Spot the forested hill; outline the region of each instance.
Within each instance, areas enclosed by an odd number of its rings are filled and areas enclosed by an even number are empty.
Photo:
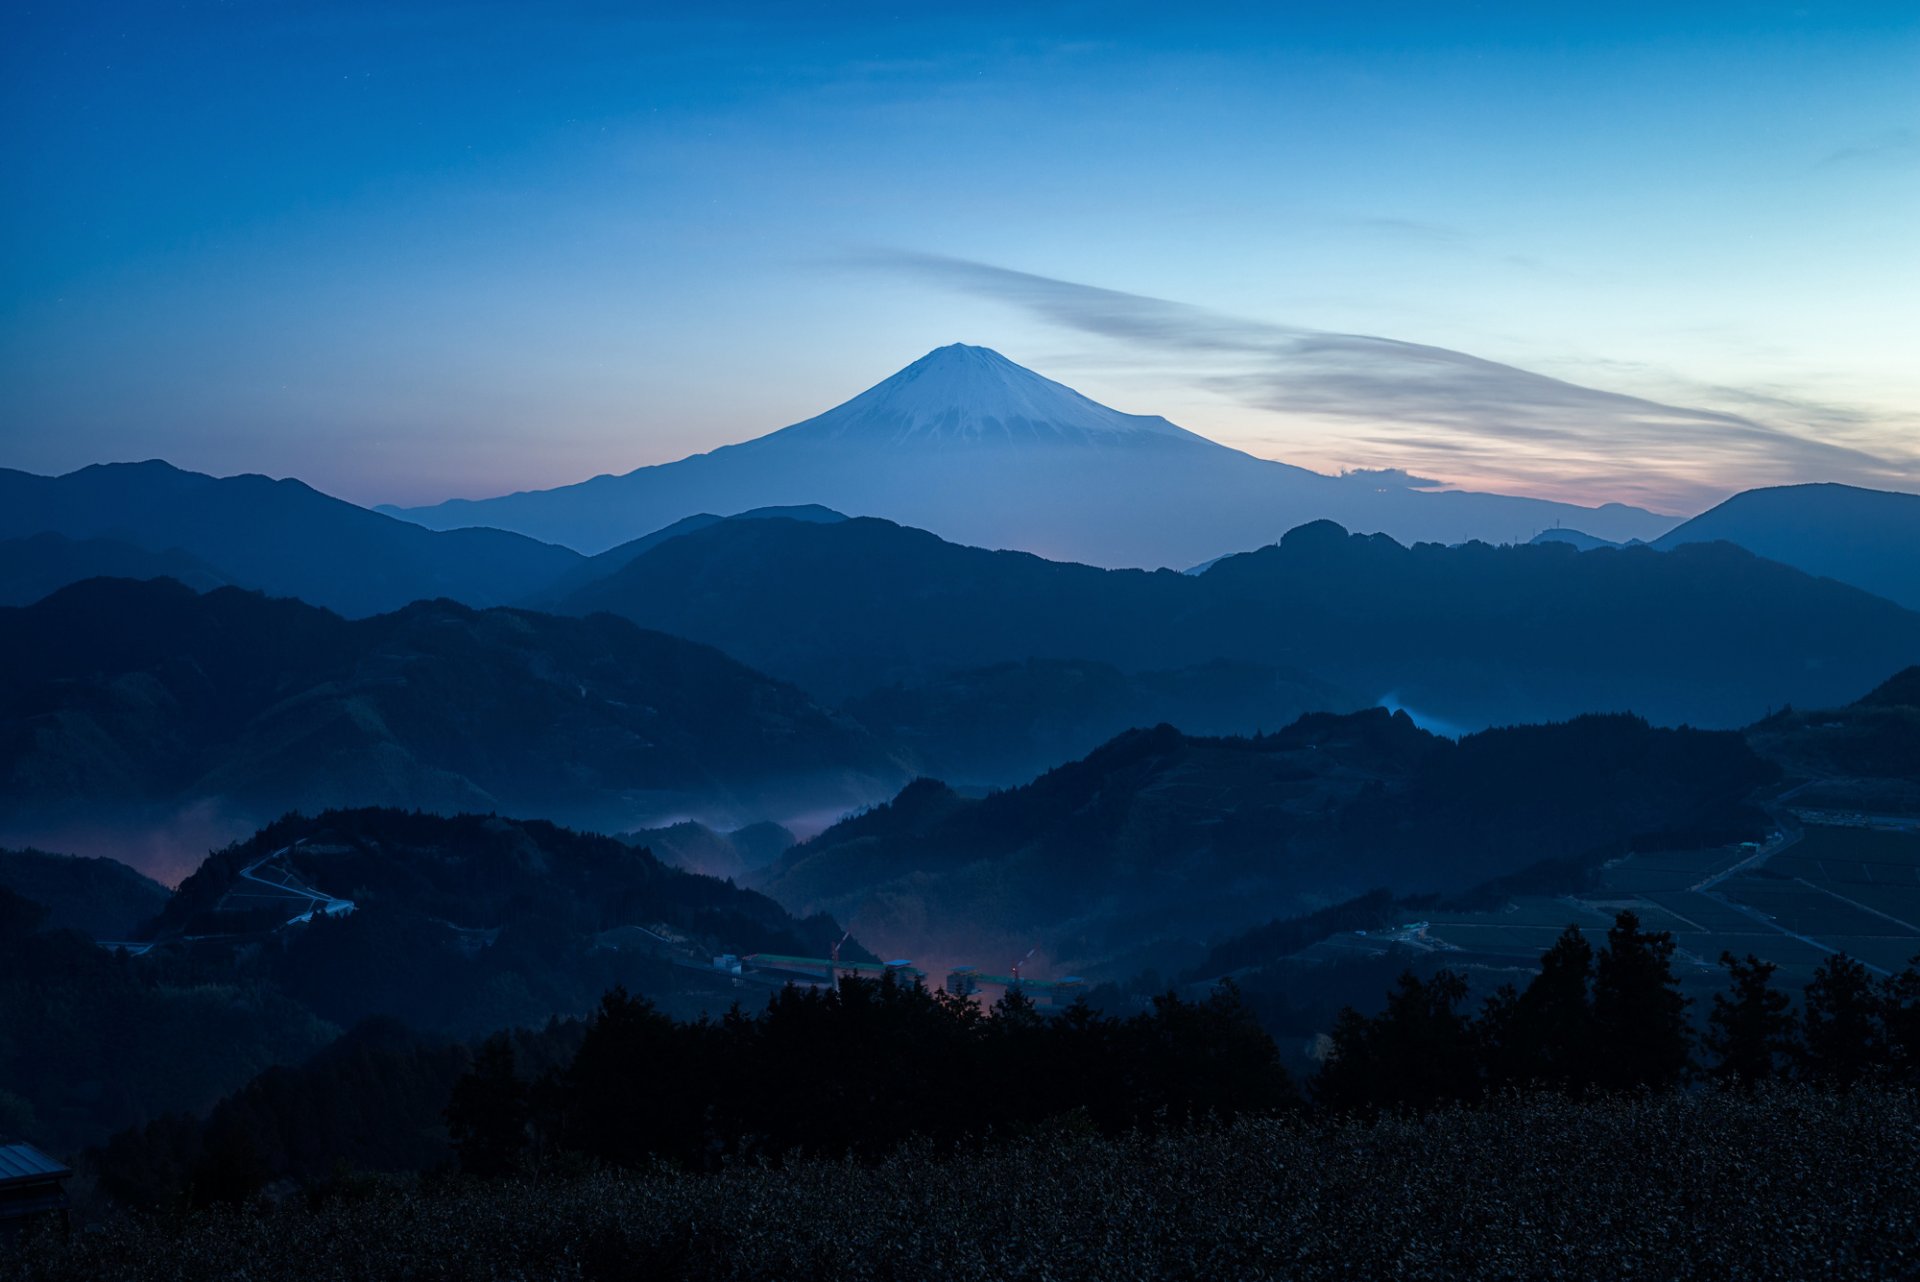
[[[1318,522],[1292,530],[1278,545],[1218,560],[1202,575],[1107,570],[949,544],[927,533],[871,519],[823,525],[780,520],[720,523],[663,543],[565,601],[567,612],[609,611],[710,645],[833,700],[898,682],[910,685],[958,668],[1032,659],[1093,660],[1138,673],[1226,659],[1287,667],[1375,700],[1390,695],[1445,723],[1470,727],[1557,719],[1597,711],[1632,711],[1660,723],[1739,727],[1782,705],[1834,706],[1920,657],[1920,616],[1862,591],[1776,564],[1726,544],[1578,550],[1567,544],[1412,546]]]
[[[29,608],[0,611],[0,819],[138,817],[208,800],[259,822],[289,810],[367,804],[530,813],[611,830],[629,829],[660,814],[713,813],[748,821],[803,808],[856,805],[903,782],[907,773],[869,734],[793,688],[744,667],[710,648],[641,629],[609,616],[575,619],[433,601],[357,622],[293,600],[274,600],[229,587],[201,595],[169,581],[95,580],[69,587]]]
[[[1406,892],[1459,890],[1546,860],[1598,860],[1640,844],[1734,841],[1760,830],[1763,820],[1747,798],[1776,774],[1736,733],[1662,729],[1619,715],[1484,732],[1455,742],[1419,730],[1406,715],[1377,710],[1345,716],[1311,715],[1280,732],[1252,739],[1193,739],[1168,726],[1131,733],[1022,787],[971,800],[930,781],[917,781],[888,805],[845,821],[787,853],[758,883],[791,908],[832,911],[881,950],[918,938],[922,955],[987,956],[1043,938],[1057,971],[1161,953],[1160,965],[1203,939],[1384,885]]]

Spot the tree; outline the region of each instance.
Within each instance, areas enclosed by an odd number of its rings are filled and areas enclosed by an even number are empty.
[[[1796,1023],[1788,996],[1773,987],[1770,980],[1778,967],[1751,954],[1742,961],[1723,951],[1719,962],[1729,972],[1732,994],[1715,994],[1705,1044],[1717,1061],[1713,1071],[1720,1078],[1749,1089],[1755,1084],[1775,1077],[1796,1051]]]
[[[1331,1035],[1333,1048],[1312,1086],[1316,1099],[1333,1109],[1426,1108],[1445,1102],[1472,1098],[1480,1092],[1478,1049],[1471,1021],[1459,1010],[1469,991],[1463,978],[1444,969],[1425,982],[1410,971],[1403,974],[1381,1013],[1370,1019],[1349,1008],[1338,1017]]]
[[[1576,925],[1570,925],[1541,957],[1541,971],[1521,993],[1507,986],[1487,1001],[1480,1022],[1480,1038],[1490,1083],[1496,1086],[1543,1084],[1576,1091],[1591,1081],[1594,1019],[1590,993],[1593,951]]]
[[[529,1144],[530,1088],[517,1074],[513,1044],[503,1032],[486,1039],[469,1071],[455,1083],[445,1117],[461,1168],[467,1174],[490,1178],[512,1173],[523,1164]]]
[[[1829,956],[1816,970],[1805,991],[1803,1074],[1808,1080],[1841,1089],[1849,1088],[1871,1074],[1883,1050],[1877,1000],[1865,966],[1843,952]]]
[[[1879,1002],[1885,1058],[1889,1075],[1896,1081],[1909,1086],[1920,1085],[1920,968],[1920,957],[1915,957],[1903,971],[1882,982]]]
[[[1680,995],[1671,964],[1675,944],[1669,931],[1644,932],[1635,913],[1622,910],[1608,932],[1607,945],[1597,959],[1593,989],[1595,1043],[1592,1058],[1594,1083],[1610,1089],[1665,1089],[1680,1082],[1690,1067],[1690,1037],[1685,1012],[1688,1000]]]

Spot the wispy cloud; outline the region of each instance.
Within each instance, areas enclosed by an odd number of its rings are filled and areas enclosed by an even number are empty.
[[[1822,158],[1819,164],[1826,166],[1865,161],[1920,161],[1920,131],[1913,128],[1897,128],[1869,141],[1835,150]]]
[[[1920,488],[1920,453],[1866,448],[1856,442],[1873,424],[1857,411],[1796,398],[1778,389],[1702,389],[1703,404],[1682,405],[1580,385],[1447,348],[1378,336],[1329,331],[1231,316],[1200,307],[946,256],[890,251],[861,255],[868,265],[1009,304],[1062,328],[1127,346],[1131,358],[1152,357],[1177,369],[1179,378],[1286,423],[1287,443],[1354,468],[1417,468],[1479,485],[1498,483],[1541,495],[1639,502],[1677,511],[1698,507],[1736,488],[1816,479],[1905,488]]]

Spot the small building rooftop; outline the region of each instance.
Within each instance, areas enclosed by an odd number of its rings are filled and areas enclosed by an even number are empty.
[[[23,1182],[41,1182],[68,1178],[73,1174],[72,1170],[31,1145],[18,1143],[0,1145],[0,1188]]]

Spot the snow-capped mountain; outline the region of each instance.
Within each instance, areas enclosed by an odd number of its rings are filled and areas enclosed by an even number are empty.
[[[1273,542],[1293,526],[1324,517],[1357,531],[1384,532],[1404,542],[1522,542],[1558,522],[1615,541],[1656,537],[1677,521],[1616,503],[1592,508],[1507,496],[1411,489],[1381,476],[1332,477],[1236,451],[1160,418],[1116,411],[985,348],[957,344],[939,348],[837,408],[764,436],[681,460],[553,489],[386,512],[437,529],[489,525],[595,553],[697,513],[812,503],[928,529],[950,540],[1108,566],[1179,567]]]
[[[821,415],[764,437],[754,444],[778,448],[829,442],[911,447],[933,445],[988,446],[1110,445],[1164,439],[1215,447],[1214,443],[1158,417],[1124,414],[1020,366],[988,348],[954,344],[932,352],[866,392]]]

